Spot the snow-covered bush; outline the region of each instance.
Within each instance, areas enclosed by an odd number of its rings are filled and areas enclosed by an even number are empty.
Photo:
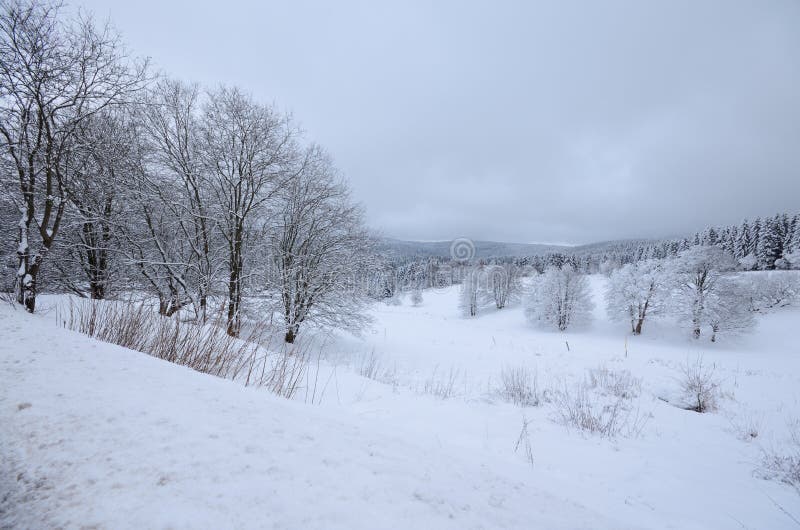
[[[648,418],[632,407],[630,398],[614,396],[605,396],[597,392],[595,386],[589,381],[585,379],[575,384],[569,384],[564,382],[562,386],[554,391],[552,402],[561,423],[569,427],[610,438],[618,436],[639,436]]]
[[[538,386],[538,375],[536,371],[523,366],[510,366],[502,368],[500,376],[500,385],[496,393],[504,400],[523,407],[534,406],[539,406],[540,400]]]
[[[593,307],[589,291],[588,282],[585,275],[579,273],[568,263],[559,268],[553,267],[546,270],[537,280],[529,297],[526,309],[526,315],[529,321],[539,326],[553,328],[563,331],[574,325],[578,325],[589,321]]]
[[[755,415],[747,415],[742,418],[738,418],[731,421],[732,426],[738,438],[743,441],[749,442],[758,438],[762,429],[762,422],[760,417]]]
[[[721,383],[715,372],[714,366],[705,365],[702,356],[692,361],[687,360],[681,368],[680,386],[686,409],[702,413],[714,411],[718,408],[718,403],[722,396]]]
[[[655,260],[646,260],[626,265],[610,274],[606,299],[607,311],[612,320],[628,320],[631,325],[631,332],[636,335],[641,334],[643,324],[646,318],[660,313],[664,309],[666,276],[663,267],[663,263]]]

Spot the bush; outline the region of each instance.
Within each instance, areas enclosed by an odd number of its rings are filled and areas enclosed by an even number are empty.
[[[698,357],[694,362],[687,361],[682,368],[682,377],[680,381],[683,397],[686,401],[686,408],[701,413],[716,411],[721,394],[721,384],[717,377],[713,366],[705,366],[702,357]]]
[[[620,392],[620,396],[612,393],[603,393],[604,387],[584,378],[580,383],[572,385],[565,383],[553,393],[553,403],[560,420],[566,426],[573,427],[585,432],[598,434],[605,437],[612,438],[620,435],[627,436],[638,436],[644,428],[647,418],[634,409],[630,403],[632,394],[628,392]],[[632,378],[627,381],[636,380]]]
[[[497,392],[502,399],[521,407],[534,406],[538,406],[540,403],[538,388],[538,375],[535,370],[531,370],[524,366],[518,366],[514,367],[505,367],[501,370],[500,381],[500,385]]]

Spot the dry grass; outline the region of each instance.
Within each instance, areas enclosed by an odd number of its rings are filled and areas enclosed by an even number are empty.
[[[760,473],[766,478],[778,480],[795,488],[800,494],[800,419],[789,425],[790,434],[787,443],[778,449],[766,450],[764,452]]]
[[[225,322],[221,315],[211,318],[206,325],[184,322],[175,317],[163,317],[146,303],[71,301],[68,306],[59,308],[57,315],[60,324],[68,329],[80,332],[99,340],[142,352],[167,361],[189,367],[200,372],[243,382],[247,386],[264,387],[276,394],[288,398],[293,397],[299,388],[308,365],[307,355],[301,350],[281,344],[277,351],[271,350],[266,332],[269,328],[268,323],[253,325],[245,336],[238,338],[230,337],[225,330]]]
[[[451,367],[448,373],[439,375],[437,366],[430,377],[425,380],[421,389],[421,393],[432,395],[441,399],[448,399],[456,396],[456,384],[459,378],[459,372]]]
[[[589,370],[589,381],[592,387],[598,389],[603,395],[626,399],[632,399],[638,397],[641,392],[641,379],[633,376],[629,370],[612,370],[604,366]]]
[[[496,391],[500,398],[506,401],[522,407],[537,406],[540,404],[540,399],[538,387],[538,374],[536,370],[532,370],[524,366],[510,366],[502,368],[500,376],[500,384]]]
[[[614,371],[602,368],[589,370],[588,377],[577,383],[570,384],[565,381],[552,392],[552,402],[561,423],[584,432],[596,434],[609,438],[620,436],[631,437],[638,437],[644,428],[649,416],[641,414],[638,408],[633,406],[632,400],[638,396],[641,390],[641,380],[634,377],[628,371]]]

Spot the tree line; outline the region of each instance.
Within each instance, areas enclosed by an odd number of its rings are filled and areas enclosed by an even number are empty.
[[[140,292],[157,297],[159,313],[168,317],[189,309],[203,323],[220,306],[228,334],[238,336],[247,304],[255,304],[254,311],[280,314],[287,342],[293,342],[305,321],[355,330],[363,326],[367,289],[360,280],[373,266],[373,238],[364,226],[362,208],[353,201],[346,182],[323,147],[307,141],[292,117],[234,87],[207,89],[152,72],[148,62],[131,56],[111,25],[98,26],[90,16],[70,16],[61,5],[37,0],[13,0],[3,3],[0,13],[0,162],[3,166],[0,210],[7,261],[2,280],[28,312],[35,312],[37,295],[43,287],[63,289],[90,299],[102,299],[124,292]]]
[[[706,333],[713,343],[721,335],[734,335],[748,332],[755,326],[755,313],[795,303],[800,299],[800,273],[793,271],[768,271],[756,274],[746,272],[732,254],[719,243],[715,245],[693,245],[666,259],[646,259],[626,264],[610,272],[605,289],[605,306],[611,320],[629,322],[631,335],[641,335],[646,322],[667,316],[685,327],[696,340]],[[531,323],[542,328],[564,331],[586,324],[591,320],[594,303],[587,274],[577,269],[570,263],[550,266],[541,273],[521,269],[513,265],[500,266],[477,263],[468,270],[460,287],[459,307],[464,317],[475,317],[491,306],[501,309],[508,303],[523,301],[526,316]],[[526,282],[521,279],[524,275],[531,276]]]

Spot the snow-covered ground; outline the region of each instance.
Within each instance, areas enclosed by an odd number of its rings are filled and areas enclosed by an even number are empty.
[[[626,324],[608,323],[601,305],[602,278],[592,278],[597,307],[592,328],[564,335],[530,328],[520,307],[485,312],[472,320],[458,316],[455,289],[426,293],[422,307],[375,305],[375,326],[360,339],[339,335],[326,339],[321,364],[312,363],[310,375],[323,391],[289,401],[60,329],[52,312],[31,316],[0,305],[0,527],[210,528],[237,527],[314,528],[796,528],[788,512],[800,518],[800,496],[790,487],[757,474],[763,452],[785,443],[788,422],[800,418],[800,348],[797,337],[800,312],[790,308],[759,316],[757,332],[734,342],[695,342],[668,323],[646,323],[643,337],[626,338]],[[554,403],[522,408],[500,400],[495,391],[503,366],[535,368],[542,395],[585,378],[588,369],[628,370],[642,379],[642,394],[631,402],[632,414],[646,422],[638,436],[606,438],[569,429],[560,423]],[[720,377],[725,395],[716,413],[700,414],[678,408],[680,365],[701,355]],[[452,380],[454,393],[446,400],[431,394],[432,389],[447,387]],[[759,433],[755,439],[742,435],[753,426]],[[529,426],[517,451],[524,418]],[[531,449],[533,464],[526,457],[525,438]],[[379,381],[358,374],[370,370]]]

